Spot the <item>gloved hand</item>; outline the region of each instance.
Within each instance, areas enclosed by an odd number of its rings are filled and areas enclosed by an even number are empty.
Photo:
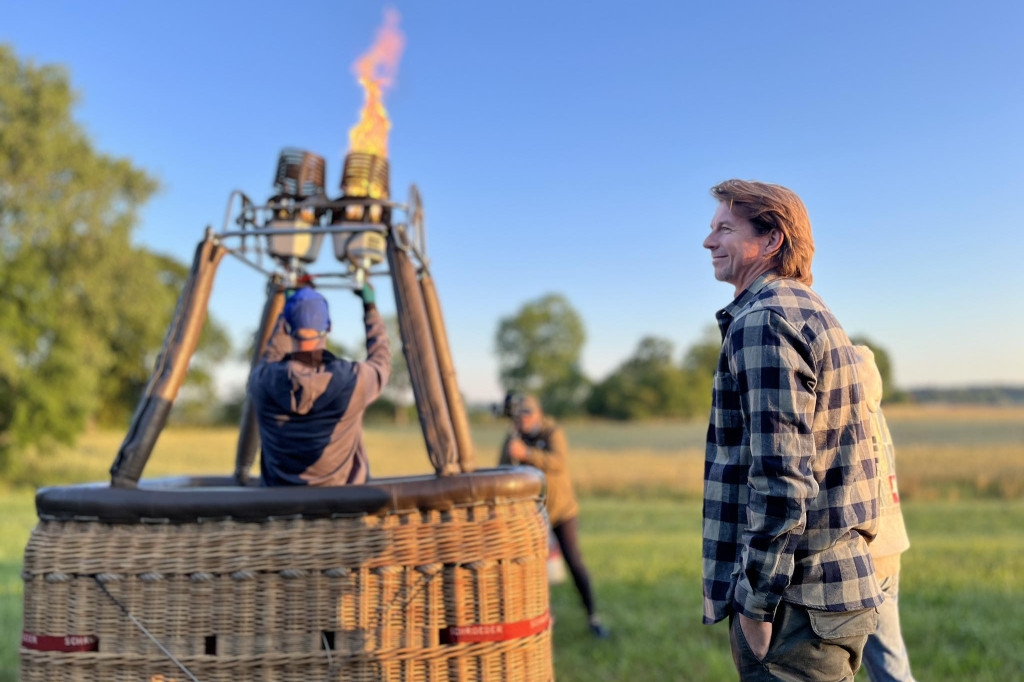
[[[299,289],[307,287],[316,289],[312,276],[308,274],[302,274],[297,278],[295,286],[285,289],[285,296],[286,300],[291,298]]]
[[[363,284],[362,288],[353,290],[356,295],[360,297],[364,305],[375,305],[375,292],[371,285],[368,282]]]

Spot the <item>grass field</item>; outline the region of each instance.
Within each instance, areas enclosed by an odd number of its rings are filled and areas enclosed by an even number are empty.
[[[581,495],[581,540],[601,608],[614,633],[610,641],[596,642],[589,637],[577,596],[569,583],[552,587],[557,678],[561,681],[640,680],[734,680],[725,625],[700,626],[700,499],[704,424],[586,424],[568,424],[573,474]],[[897,449],[905,515],[913,546],[904,557],[901,584],[901,614],[916,677],[921,680],[1024,680],[1024,563],[1024,409],[905,408],[887,410]],[[76,447],[45,458],[25,458],[0,492],[0,681],[16,680],[22,589],[20,569],[23,547],[34,523],[33,486],[104,479],[123,434],[99,432],[86,435]],[[228,430],[177,430],[164,433],[146,471],[146,476],[231,471],[236,434]],[[418,428],[370,428],[366,439],[376,476],[430,471]],[[498,423],[473,426],[480,465],[492,465],[505,430]]]

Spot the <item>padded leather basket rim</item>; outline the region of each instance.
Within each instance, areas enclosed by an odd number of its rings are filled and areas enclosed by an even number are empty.
[[[105,483],[98,483],[42,488],[36,494],[37,513],[42,521],[96,521],[121,524],[162,523],[190,523],[229,519],[237,521],[258,522],[288,518],[318,518],[352,515],[378,515],[407,510],[448,510],[456,507],[541,497],[544,485],[543,474],[531,466],[478,470],[471,473],[440,477],[430,475],[374,479],[362,485],[335,487],[279,487],[239,486],[228,476],[188,476],[142,480],[137,489],[113,488]]]

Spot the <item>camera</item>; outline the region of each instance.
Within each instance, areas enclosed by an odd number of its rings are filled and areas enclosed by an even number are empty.
[[[514,409],[515,405],[518,401],[518,396],[514,392],[510,391],[506,393],[502,404],[496,403],[492,404],[491,411],[495,417],[513,419],[514,415]]]

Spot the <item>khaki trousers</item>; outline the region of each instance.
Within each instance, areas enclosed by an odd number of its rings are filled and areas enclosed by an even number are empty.
[[[760,660],[755,657],[740,628],[738,615],[729,616],[730,641],[735,662],[742,682],[851,682],[860,666],[863,649],[868,637],[876,629],[878,616],[876,608],[847,612],[830,612],[808,609],[782,601],[775,614],[771,640],[767,654]]]

